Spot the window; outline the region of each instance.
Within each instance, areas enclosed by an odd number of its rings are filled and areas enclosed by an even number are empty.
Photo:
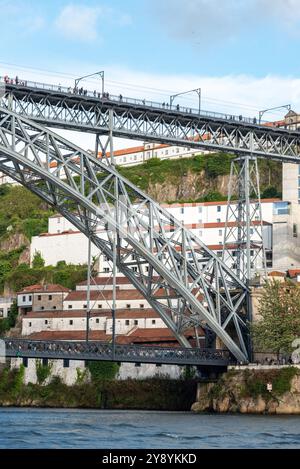
[[[252,228],[250,228],[250,235],[253,235],[254,233],[254,229]]]
[[[99,318],[96,318],[96,324],[99,324],[100,322]]]
[[[73,325],[73,320],[69,320],[69,325]]]
[[[217,218],[217,223],[221,223],[221,219],[219,218]]]
[[[136,162],[137,159],[137,155],[134,155],[134,159]]]
[[[49,295],[48,298],[50,302],[52,299],[52,295]]]
[[[30,321],[29,323],[29,327],[32,327],[32,323]]]
[[[23,296],[22,299],[23,302],[27,301],[26,300],[26,296]]]
[[[83,307],[85,310],[87,308],[87,304],[84,304]]]
[[[126,157],[123,157],[123,162],[126,162]]]
[[[134,267],[132,268],[133,272],[137,272],[138,270],[138,268],[136,267]]]
[[[201,213],[202,213],[202,206],[199,206],[198,208],[198,212]]]
[[[65,368],[69,368],[69,359],[64,359],[63,362],[63,367]]]
[[[183,214],[184,214],[184,210],[183,206],[180,210],[180,213]]]
[[[41,306],[41,310],[44,310],[44,306]]]
[[[102,304],[98,304],[98,309],[102,309]]]
[[[140,304],[140,308],[143,309],[144,308],[144,304]]]
[[[289,207],[289,203],[287,202],[279,202],[274,204],[274,210],[273,208],[274,215],[284,215],[289,214],[290,209]]]
[[[217,251],[217,256],[221,258],[222,256],[222,251]]]
[[[201,229],[199,232],[199,236],[202,237],[203,235],[203,231]]]
[[[109,273],[109,268],[105,267],[104,269],[104,273]]]
[[[72,305],[69,304],[68,307],[68,309],[72,309]]]
[[[57,219],[57,223],[60,224],[61,220],[59,216]]]
[[[198,222],[199,224],[203,224],[203,220],[201,219],[199,219]]]
[[[168,157],[169,152],[167,149],[165,152],[166,157],[167,155]]]
[[[53,310],[56,310],[58,308],[55,306],[53,306]]]
[[[150,158],[151,154],[150,152],[147,152],[147,158]]]
[[[48,359],[47,358],[43,358],[42,361],[42,366],[48,366]]]
[[[45,320],[45,325],[48,325],[48,320]]]
[[[156,324],[156,320],[152,320],[152,325],[155,325]]]
[[[156,157],[157,159],[158,154],[157,150],[155,153],[154,151],[154,157]]]
[[[41,295],[38,295],[38,301],[41,301],[42,297],[41,299]]]
[[[130,321],[129,320],[125,320],[125,325],[128,326],[130,325]]]
[[[222,236],[223,232],[222,230],[219,230],[219,236]]]
[[[297,237],[298,236],[297,231],[297,225],[295,224],[293,224],[293,237]]]
[[[149,272],[149,266],[146,266],[145,271],[148,272]]]
[[[176,151],[177,154],[178,152],[179,154],[180,150],[177,146]]]
[[[130,309],[131,307],[130,303],[129,305],[128,303],[126,306],[127,309]]]
[[[32,301],[32,295],[29,295],[28,299],[30,300],[28,301]]]
[[[134,320],[134,325],[138,325],[138,320]]]
[[[217,206],[217,212],[221,212],[221,206]]]
[[[28,366],[28,358],[27,357],[23,357],[23,365],[26,369]]]

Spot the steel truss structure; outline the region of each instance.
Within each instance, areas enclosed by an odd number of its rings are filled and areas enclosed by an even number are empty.
[[[4,109],[0,109],[0,170],[20,183],[51,205],[90,239],[109,260],[114,260],[113,240],[116,235],[116,263],[118,268],[144,296],[172,331],[183,347],[191,347],[184,333],[193,328],[196,337],[204,330],[211,331],[218,337],[239,362],[244,362],[248,359],[245,303],[248,291],[244,283],[212,252],[192,233],[148,196],[124,178],[113,168],[37,123]]]
[[[45,341],[34,341],[19,339],[5,339],[5,353],[6,357],[23,358],[39,358],[58,359],[81,360],[93,360],[123,362],[140,363],[169,364],[203,366],[218,366],[225,367],[232,362],[229,351],[193,348],[186,348],[174,347],[170,348],[157,346],[115,345],[115,347],[110,343],[103,342]]]
[[[224,238],[223,261],[227,263],[241,280],[246,283],[252,278],[253,272],[262,272],[266,277],[266,256],[264,247],[263,232],[263,225],[261,205],[259,175],[257,159],[248,155],[242,156],[232,161],[231,166],[226,219]]]
[[[83,96],[75,95],[59,87],[40,84],[28,83],[22,86],[18,85],[6,84],[2,93],[1,106],[33,120],[46,126],[90,132],[97,134],[108,134],[112,131],[115,137],[129,138],[162,143],[229,152],[298,163],[300,162],[300,134],[297,130],[291,131],[257,124],[251,119],[202,111],[195,114],[187,109],[172,107],[167,108],[161,104],[126,98],[108,97],[102,94],[96,97],[92,95]]]

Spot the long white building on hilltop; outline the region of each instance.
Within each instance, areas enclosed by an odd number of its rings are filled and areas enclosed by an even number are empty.
[[[60,261],[64,260],[68,263],[79,264],[87,263],[88,242],[87,238],[62,216],[58,214],[49,218],[48,232],[32,238],[31,247],[31,261],[36,252],[40,252],[45,261],[45,265],[55,265]],[[220,257],[222,254],[227,206],[227,201],[216,202],[194,203],[164,205],[165,209],[178,220],[182,222],[186,228],[190,229],[196,235],[212,250],[216,252]],[[274,241],[273,230],[273,225],[274,217],[277,219],[281,217],[281,212],[282,202],[278,199],[267,199],[262,201],[263,236],[268,255],[268,266],[272,269],[272,252]],[[107,275],[111,270],[111,266],[105,256],[101,255],[96,247],[92,245],[92,256],[99,257],[98,269],[100,274]],[[103,230],[99,227],[99,234],[105,237]],[[260,224],[260,219],[255,222]],[[257,266],[258,270],[262,266]]]

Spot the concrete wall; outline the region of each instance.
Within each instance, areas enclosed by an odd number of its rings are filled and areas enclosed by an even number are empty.
[[[154,377],[166,377],[179,380],[185,368],[175,365],[167,365],[157,366],[153,364],[142,364],[138,367],[133,363],[122,363],[116,378],[118,380],[124,380],[129,378],[134,379],[142,379]],[[48,363],[52,365],[51,374],[47,379],[44,384],[48,384],[54,376],[59,376],[64,383],[68,385],[76,384],[78,374],[77,369],[81,371],[87,370],[83,361],[69,361],[69,367],[65,369],[63,360],[49,360]],[[36,384],[37,382],[36,367],[36,359],[28,359],[28,365],[25,369],[25,373],[24,380],[25,384],[31,383]],[[19,368],[23,362],[22,358],[15,358],[11,360],[11,368]],[[87,372],[87,379],[89,379],[89,372]]]

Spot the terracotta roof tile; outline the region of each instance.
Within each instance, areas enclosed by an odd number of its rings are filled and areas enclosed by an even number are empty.
[[[53,293],[66,292],[66,293],[70,292],[70,290],[58,284],[43,284],[45,285],[40,284],[36,284],[24,288],[22,291],[18,292],[18,294],[27,293]]]

